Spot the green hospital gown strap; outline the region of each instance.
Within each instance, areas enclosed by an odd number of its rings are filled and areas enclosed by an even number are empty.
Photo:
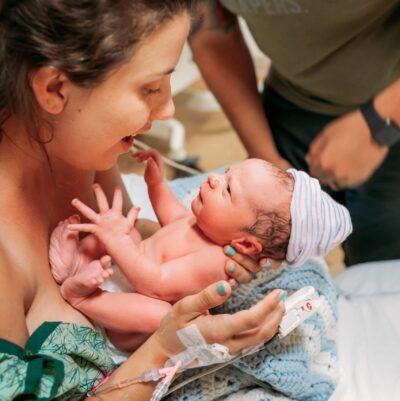
[[[116,368],[102,334],[88,327],[79,325],[55,322],[46,322],[39,327],[28,340],[24,348],[0,338],[0,401],[16,400],[20,401],[35,400],[43,401],[48,400],[82,400],[90,389]]]

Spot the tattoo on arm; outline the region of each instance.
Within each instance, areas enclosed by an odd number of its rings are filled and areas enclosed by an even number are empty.
[[[208,14],[207,16],[208,24],[207,28],[210,30],[218,30],[227,33],[237,24],[237,19],[235,15],[228,10],[217,0],[207,0],[208,5],[206,8],[208,9],[203,12]],[[189,41],[196,33],[205,28],[205,18],[203,13],[197,17],[192,23],[190,32],[189,37]]]
[[[204,24],[204,16],[202,15],[197,16],[192,22],[189,34],[189,40],[199,31],[203,28]]]
[[[237,19],[235,15],[224,7],[218,0],[209,0],[208,5],[210,17],[210,29],[214,29],[223,31],[223,32],[227,33],[237,24]]]

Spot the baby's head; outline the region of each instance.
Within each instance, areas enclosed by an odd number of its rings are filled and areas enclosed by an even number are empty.
[[[263,160],[257,159],[250,159],[231,166],[222,174],[211,174],[206,182],[201,185],[199,195],[192,203],[192,210],[197,219],[197,225],[208,238],[217,243],[223,245],[230,243],[240,252],[246,254],[255,254],[272,258],[276,260],[281,260],[285,258],[291,231],[291,222],[290,209],[294,185],[294,180],[292,175]]]
[[[321,189],[319,182],[305,173],[292,169],[285,172],[270,163],[257,159],[250,159],[232,166],[223,174],[213,174],[208,177],[208,181],[201,185],[199,195],[192,203],[192,210],[197,219],[197,225],[206,236],[220,245],[231,244],[241,253],[279,260],[285,260],[292,266],[301,265],[309,256],[321,256],[340,243],[352,232],[351,220],[347,209],[337,203]]]

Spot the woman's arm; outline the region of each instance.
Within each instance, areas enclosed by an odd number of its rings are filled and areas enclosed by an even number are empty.
[[[195,324],[202,334],[207,343],[218,343],[227,346],[232,354],[239,353],[242,349],[262,343],[272,338],[276,333],[284,312],[284,307],[279,298],[280,290],[273,291],[249,310],[241,311],[231,315],[226,314],[216,315],[207,314],[208,310],[222,304],[231,295],[231,289],[227,282],[219,282],[208,287],[199,293],[185,298],[175,304],[171,312],[162,320],[160,329],[135,352],[132,356],[113,373],[110,379],[99,391],[107,387],[116,385],[124,380],[135,378],[152,368],[161,368],[169,357],[183,350],[182,345],[176,334],[177,330]],[[146,401],[150,399],[157,383],[140,383],[100,395],[103,400],[115,400],[128,399],[132,401]],[[94,397],[87,400],[97,400]]]

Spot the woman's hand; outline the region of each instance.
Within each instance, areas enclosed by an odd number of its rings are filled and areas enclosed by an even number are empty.
[[[274,290],[250,309],[231,314],[209,315],[208,310],[222,304],[231,295],[231,288],[227,282],[223,281],[211,285],[197,294],[186,297],[174,304],[173,308],[163,319],[159,328],[152,338],[160,345],[164,353],[169,357],[183,350],[183,346],[176,334],[177,330],[193,324],[197,326],[208,344],[217,343],[227,346],[233,355],[245,348],[268,341],[275,335],[284,313],[284,307],[281,301],[284,297],[281,290]]]
[[[224,253],[229,257],[225,264],[225,272],[231,279],[229,281],[232,286],[238,285],[250,282],[259,271],[263,269],[277,269],[283,262],[274,260],[270,258],[262,258],[259,260],[253,259],[252,257],[238,253],[232,246],[228,245],[224,247]]]

